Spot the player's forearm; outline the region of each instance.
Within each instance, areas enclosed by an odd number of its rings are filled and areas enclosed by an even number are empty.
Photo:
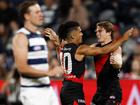
[[[121,38],[116,41],[117,40],[114,41],[110,44],[104,47],[103,46],[102,53],[103,54],[105,54],[113,51],[117,49],[125,40],[123,37]]]
[[[60,43],[58,39],[54,40],[50,40],[54,43],[55,47],[60,47]]]
[[[49,71],[45,71],[41,70],[43,71],[35,69],[29,66],[20,66],[22,67],[18,67],[18,71],[23,75],[25,75],[31,77],[39,77],[37,78],[41,77],[50,76]]]

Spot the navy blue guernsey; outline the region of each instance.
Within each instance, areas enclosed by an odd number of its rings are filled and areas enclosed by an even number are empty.
[[[27,60],[27,64],[31,67],[41,71],[48,71],[49,67],[48,60],[48,49],[47,44],[45,40],[42,36],[40,32],[39,31],[35,32],[36,33],[31,32],[25,28],[24,27],[20,29],[19,29],[17,33],[24,33],[27,38],[28,42],[28,47]],[[45,84],[46,85],[50,84],[50,80],[48,76],[44,77],[39,77],[41,78],[36,77],[28,76],[24,74],[21,74],[21,85],[24,86],[39,86],[43,84],[43,85]]]
[[[62,52],[62,57],[63,55],[62,60],[62,64],[64,67],[66,71],[65,72],[64,77],[65,77],[64,81],[71,81],[79,83],[83,83],[83,79],[85,70],[85,59],[81,61],[77,61],[75,58],[75,54],[77,49],[79,46],[72,43],[68,44],[67,44],[63,47]]]

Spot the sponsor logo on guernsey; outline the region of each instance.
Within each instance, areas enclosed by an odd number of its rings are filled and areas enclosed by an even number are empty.
[[[62,50],[69,51],[72,49],[70,48],[65,48]]]

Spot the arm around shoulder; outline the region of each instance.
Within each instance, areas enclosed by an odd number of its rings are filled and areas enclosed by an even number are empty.
[[[93,56],[98,55],[103,53],[103,49],[99,47],[94,47],[87,45],[81,45],[77,50],[77,54],[85,55],[86,56]]]

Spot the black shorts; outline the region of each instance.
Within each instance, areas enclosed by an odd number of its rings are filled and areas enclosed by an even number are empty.
[[[83,89],[83,85],[79,83],[75,83],[71,81],[64,81],[63,84],[63,86],[61,90],[60,97],[62,105],[75,105],[73,104],[80,105],[86,105],[85,102],[84,94]]]
[[[92,100],[92,105],[120,105],[122,98],[122,91],[119,87],[118,89],[112,89],[114,90],[109,92],[103,91],[97,90],[97,91],[93,97]]]

